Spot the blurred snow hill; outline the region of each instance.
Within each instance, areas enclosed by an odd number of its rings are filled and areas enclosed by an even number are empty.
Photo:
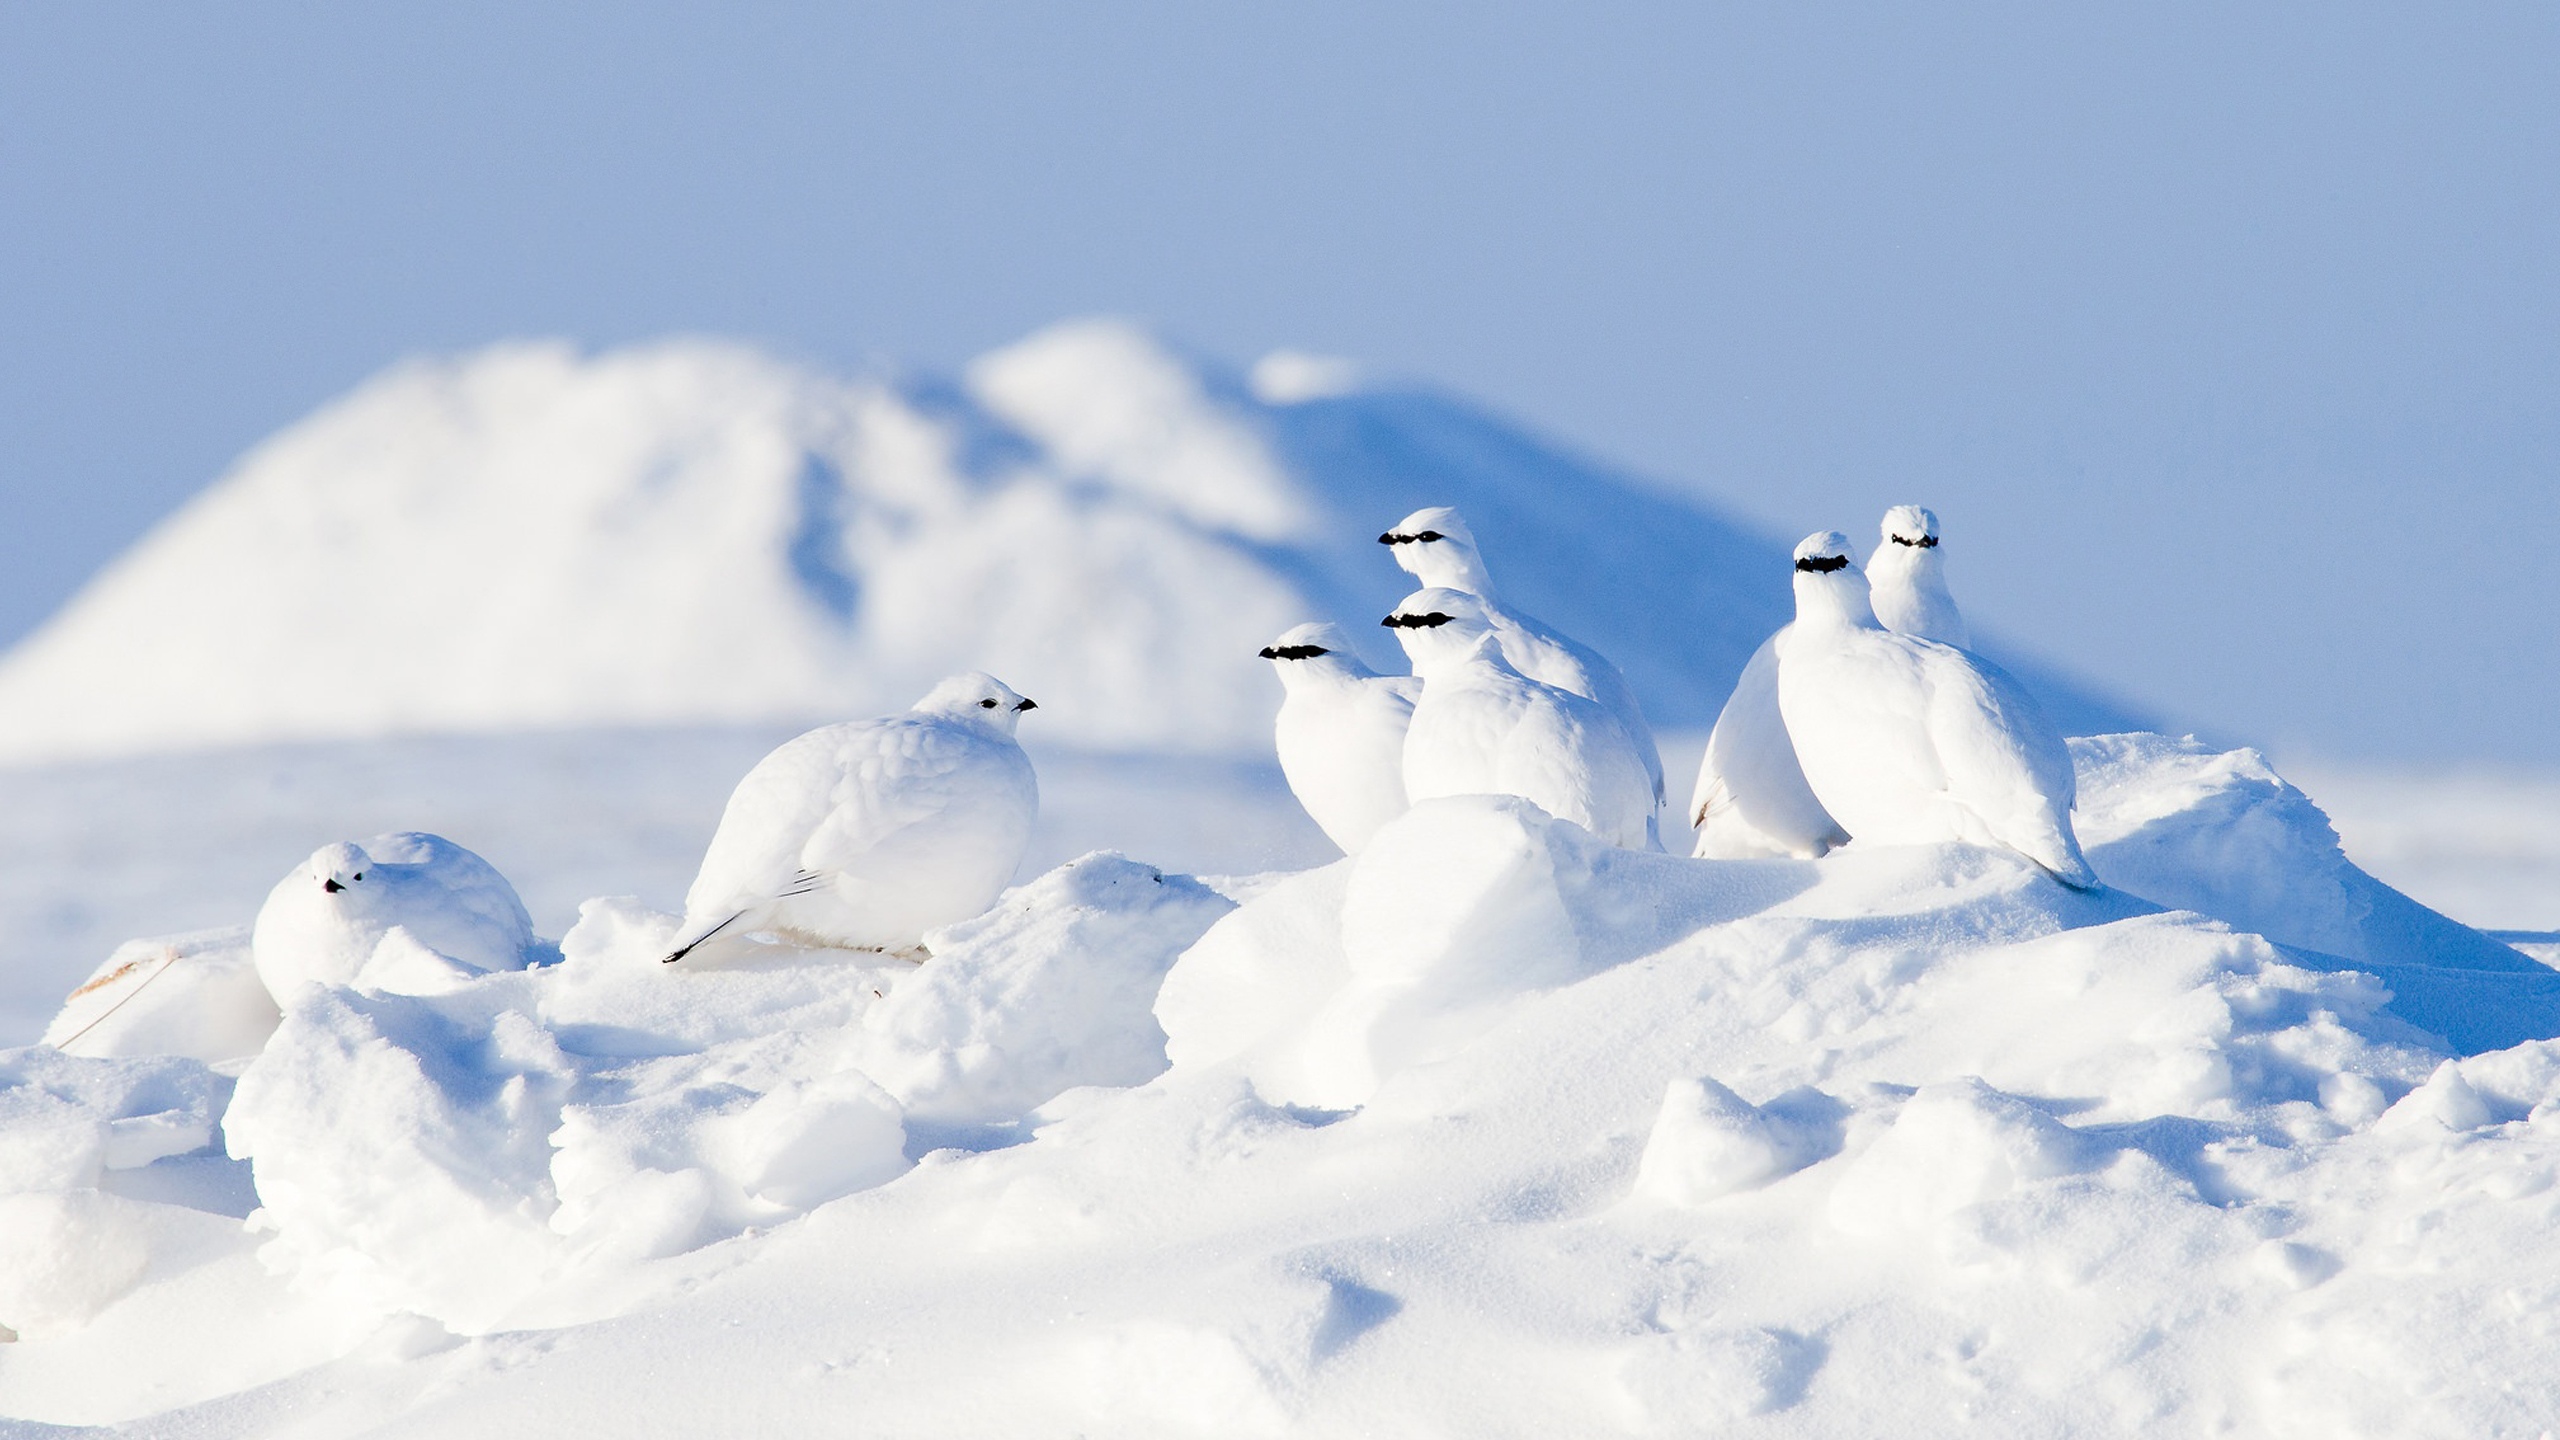
[[[0,664],[0,759],[31,760],[283,740],[572,727],[794,721],[896,709],[955,667],[988,668],[1040,700],[1047,739],[1083,749],[1264,752],[1275,695],[1254,651],[1291,623],[1380,616],[1406,588],[1373,536],[1424,503],[1458,504],[1475,524],[1510,598],[1613,655],[1662,725],[1708,724],[1750,651],[1790,610],[1784,545],[1708,509],[1657,493],[1457,401],[1408,388],[1365,388],[1344,364],[1282,353],[1239,375],[1187,358],[1124,323],[1080,320],[977,359],[957,383],[839,381],[730,343],[681,339],[589,356],[561,343],[519,343],[398,366],[266,442],[102,573]],[[2029,672],[2069,730],[2123,730],[2135,718],[2054,675]],[[1804,523],[1864,527],[1869,517],[1807,516]]]

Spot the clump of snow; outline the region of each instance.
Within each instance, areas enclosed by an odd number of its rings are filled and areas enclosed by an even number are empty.
[[[1837,1146],[1836,1126],[1823,1123],[1838,1105],[1815,1089],[1803,1088],[1764,1107],[1753,1105],[1710,1077],[1680,1077],[1671,1081],[1646,1143],[1632,1191],[1637,1197],[1671,1205],[1696,1206],[1738,1191],[1758,1188],[1827,1155]]]
[[[68,997],[39,1042],[71,1054],[93,1057],[180,1056],[212,1063],[255,1055],[279,1023],[280,1013],[256,968],[247,927],[229,928],[131,941],[120,946]]]
[[[1072,862],[1009,894],[985,915],[935,932],[926,941],[935,958],[866,1012],[848,1059],[889,1089],[910,1116],[946,1127],[1010,1122],[1073,1087],[1138,1085],[1164,1070],[1166,1040],[1150,1013],[1163,976],[1174,960],[1234,904],[1195,881],[1103,852]]]

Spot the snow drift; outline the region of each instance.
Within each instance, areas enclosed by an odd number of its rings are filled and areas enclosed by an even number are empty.
[[[1204,884],[1105,853],[1067,864],[936,937],[928,964],[802,954],[683,976],[653,963],[675,919],[625,900],[591,902],[553,966],[477,977],[430,997],[311,986],[236,1082],[198,1061],[0,1055],[0,1201],[58,1264],[21,1265],[1,1299],[0,1411],[200,1433],[550,1433],[568,1421],[710,1433],[738,1422],[794,1433],[1073,1434],[1926,1434],[2533,1434],[2560,1405],[2549,1363],[2554,1173],[2560,1173],[2560,1042],[2560,975],[2396,896],[2346,863],[2320,811],[2252,754],[2128,734],[2077,743],[2084,841],[2110,891],[2075,895],[2014,856],[1960,846],[1847,849],[1823,861],[1716,862],[1618,851],[1513,799],[1463,796],[1417,806],[1358,857],[1300,873]],[[256,1234],[221,1233],[246,1171]]]
[[[399,366],[269,440],[108,568],[0,665],[0,758],[29,759],[282,739],[554,727],[831,719],[901,709],[946,672],[985,668],[1041,701],[1044,736],[1086,749],[1265,753],[1271,706],[1255,651],[1275,633],[1310,618],[1369,624],[1405,591],[1372,537],[1420,504],[1455,503],[1474,521],[1509,595],[1617,660],[1659,725],[1707,725],[1753,646],[1786,617],[1784,548],[1698,505],[1670,500],[1461,404],[1420,391],[1305,383],[1306,364],[1258,367],[1258,386],[1112,322],[1051,328],[974,362],[959,382],[842,382],[724,342],[672,341],[587,357],[562,344],[523,343]],[[2068,729],[2123,728],[2123,714],[2052,676],[2037,677]]]

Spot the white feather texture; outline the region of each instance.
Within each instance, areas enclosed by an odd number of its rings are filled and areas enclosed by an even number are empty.
[[[1422,682],[1403,752],[1404,787],[1412,803],[1454,795],[1516,795],[1622,849],[1659,849],[1653,788],[1634,741],[1614,716],[1588,697],[1525,677],[1508,662],[1477,596],[1437,587],[1415,593],[1388,618]]]
[[[1282,770],[1301,805],[1345,855],[1358,853],[1380,828],[1408,807],[1402,773],[1404,744],[1421,682],[1411,676],[1384,676],[1364,665],[1336,625],[1306,624],[1290,629],[1262,651],[1280,677],[1286,694],[1275,721],[1275,746]]]
[[[1886,630],[1874,615],[1867,578],[1849,557],[1847,538],[1834,532],[1810,537],[1797,547],[1796,619],[1776,640],[1781,709],[1806,781],[1827,810],[1858,840],[1882,844],[1962,842],[2007,848],[2028,858],[2076,889],[2098,885],[2070,826],[2075,781],[2069,752],[2032,697],[1997,667],[1955,647]]]
[[[1934,512],[1918,506],[1902,505],[1889,509],[1881,520],[1879,542],[1869,567],[1873,609],[1879,621],[1889,630],[1966,650],[1973,649],[1970,629],[1946,584],[1940,526]]]
[[[1038,802],[1036,777],[1013,735],[1020,715],[1033,704],[990,676],[973,672],[947,678],[905,714],[823,727],[785,743],[756,765],[734,790],[687,898],[685,922],[666,958],[712,961],[755,953],[761,936],[818,948],[902,950],[916,946],[926,931],[982,913],[1012,878],[1028,842]]]
[[[1693,854],[1700,858],[1736,859],[1780,856],[1815,859],[1850,838],[1810,789],[1780,708],[1777,649],[1783,629],[1755,650],[1715,725],[1704,753],[1689,813],[1697,832]]]
[[[420,832],[398,832],[322,847],[275,886],[257,915],[251,938],[257,975],[280,1004],[304,984],[353,985],[375,964],[400,964],[414,977],[420,961],[432,973],[437,956],[466,971],[512,970],[525,966],[535,942],[528,914],[512,885],[483,858],[448,839]],[[415,946],[384,943],[400,930]]]
[[[1379,538],[1389,546],[1397,564],[1428,588],[1460,591],[1476,597],[1509,665],[1525,677],[1597,702],[1619,721],[1647,772],[1655,805],[1662,804],[1667,792],[1656,742],[1636,696],[1617,667],[1598,652],[1500,601],[1470,529],[1455,508],[1440,506],[1415,511]]]

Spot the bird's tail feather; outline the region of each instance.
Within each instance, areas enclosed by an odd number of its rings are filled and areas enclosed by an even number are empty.
[[[695,951],[705,942],[727,931],[745,917],[745,910],[731,914],[707,927],[693,926],[680,934],[677,943],[663,959],[661,963],[676,963]]]

